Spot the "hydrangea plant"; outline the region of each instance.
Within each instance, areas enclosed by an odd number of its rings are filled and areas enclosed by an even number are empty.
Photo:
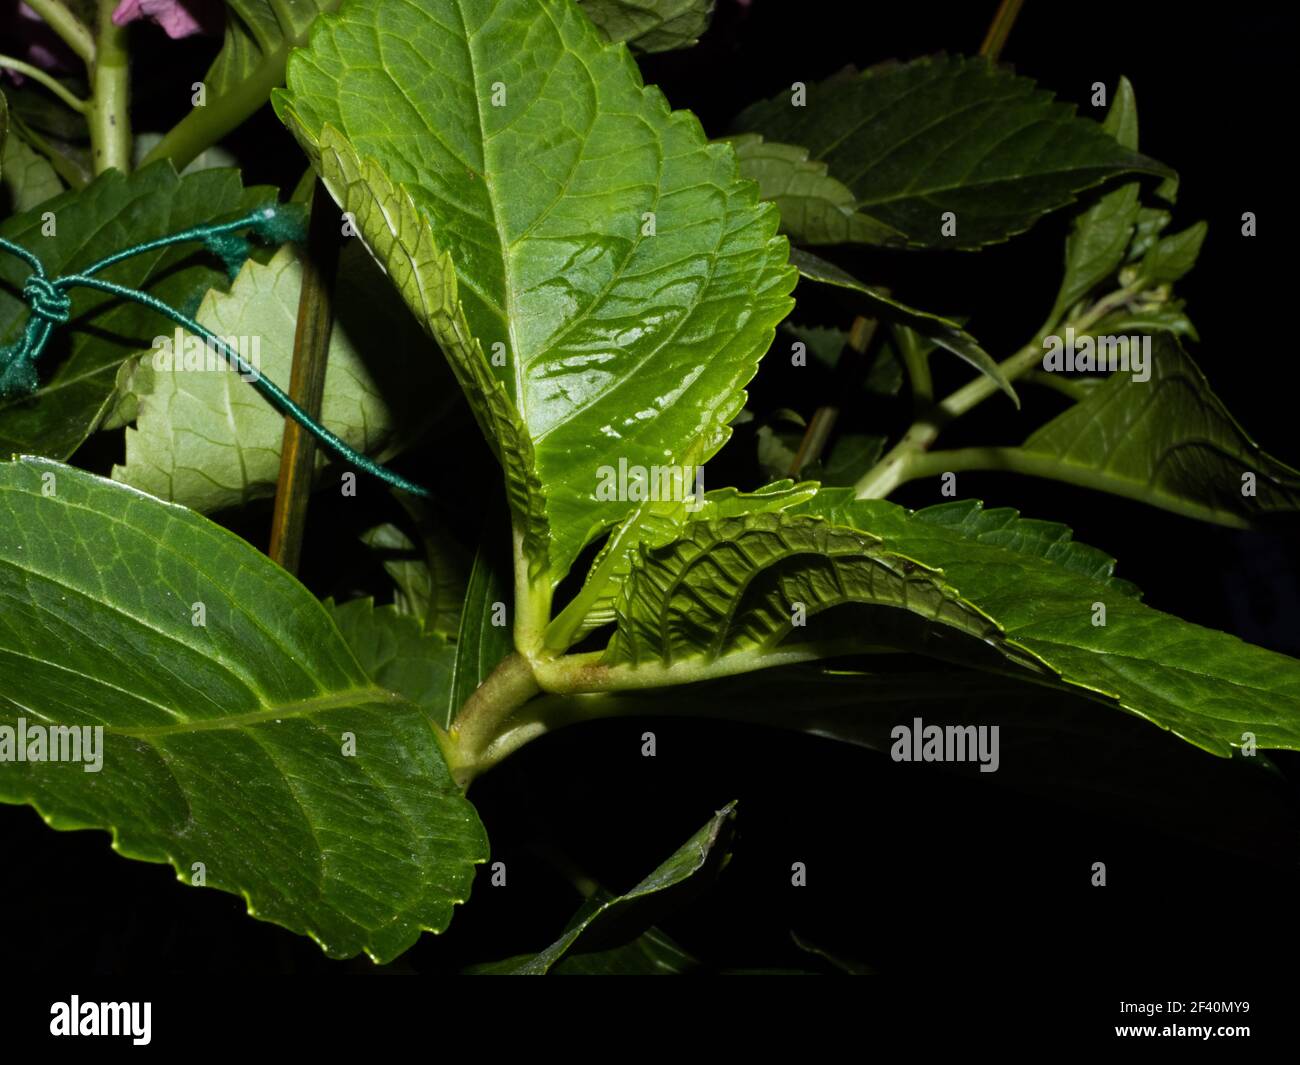
[[[0,256],[0,342],[12,362],[33,329],[51,334],[30,375],[7,377],[0,418],[0,801],[31,805],[53,829],[104,829],[123,857],[171,864],[182,881],[244,896],[250,915],[313,938],[330,957],[388,961],[449,924],[468,897],[507,880],[474,805],[474,780],[552,730],[614,716],[696,715],[773,724],[888,751],[896,761],[939,761],[1002,774],[1020,754],[993,724],[1023,723],[1068,745],[1077,730],[1185,740],[1205,769],[1300,747],[1300,662],[1150,607],[1107,555],[1033,512],[1033,485],[1043,477],[1239,529],[1296,513],[1300,473],[1259,449],[1215,395],[1187,349],[1198,337],[1177,287],[1196,262],[1207,226],[1175,219],[1176,172],[1139,151],[1134,86],[1099,86],[1099,122],[996,61],[999,33],[982,55],[894,62],[791,86],[711,131],[641,79],[639,56],[691,47],[710,24],[710,0],[226,0],[222,41],[179,121],[164,131],[132,127],[130,42],[220,28],[222,8],[176,0],[30,0],[5,35],[1,238],[36,257],[48,278],[68,277],[132,247],[95,274],[154,303],[100,287],[55,302],[21,254]],[[1014,239],[1059,210],[1072,215],[1057,297],[1021,348],[998,360],[959,321],[909,304],[840,265],[851,246],[958,255]],[[685,972],[700,964],[654,926],[681,886],[717,871],[729,855],[740,795],[669,856],[644,854],[645,880],[621,894],[592,883],[571,923],[481,972]],[[300,180],[247,185],[229,142],[269,101]],[[312,229],[294,244],[166,243],[167,236],[309,205]],[[814,411],[747,405],[747,385],[775,364],[784,373],[825,372],[835,388]],[[1001,404],[1016,443],[941,448],[950,425],[981,404]],[[369,576],[297,574],[303,535],[365,554]],[[963,495],[965,470],[1022,473],[1030,515]],[[870,399],[912,414],[903,431],[859,431],[849,414]],[[362,531],[302,518],[311,490],[364,517]],[[939,503],[911,511],[888,498],[909,481],[933,481]],[[288,391],[299,414],[289,423],[251,384],[264,378]],[[803,310],[830,293],[853,312],[828,322]],[[1035,421],[1021,394],[1054,393],[1055,413]],[[248,522],[273,500],[270,554]],[[965,382],[948,394],[935,385],[957,368]]]

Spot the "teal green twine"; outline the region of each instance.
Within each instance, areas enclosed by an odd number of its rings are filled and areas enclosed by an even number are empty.
[[[182,242],[201,242],[224,262],[232,279],[246,260],[252,247],[240,231],[246,231],[266,242],[278,244],[290,240],[302,241],[305,235],[305,211],[293,205],[267,205],[231,222],[196,227],[129,247],[96,262],[79,273],[49,279],[39,258],[23,247],[0,237],[0,247],[26,262],[32,270],[21,292],[30,313],[18,341],[0,348],[0,398],[32,394],[38,386],[36,363],[55,327],[70,321],[71,305],[67,290],[80,286],[97,289],[151,308],[207,342],[282,415],[292,418],[323,445],[354,466],[395,487],[424,498],[429,492],[359,453],[319,423],[221,339],[188,316],[150,294],[93,276],[102,270],[133,255]]]

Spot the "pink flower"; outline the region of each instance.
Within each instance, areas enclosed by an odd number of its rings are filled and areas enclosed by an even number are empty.
[[[162,28],[171,39],[178,39],[199,34],[220,32],[224,5],[218,0],[121,0],[111,16],[115,25],[123,26],[140,19],[148,19]]]

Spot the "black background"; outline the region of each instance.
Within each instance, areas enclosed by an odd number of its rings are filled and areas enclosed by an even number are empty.
[[[711,890],[661,925],[711,967],[809,968],[789,932],[883,971],[939,976],[1128,980],[1151,973],[1150,996],[1165,996],[1167,976],[1204,974],[1200,997],[1232,997],[1239,987],[1289,974],[1296,955],[1294,908],[1300,881],[1290,844],[1265,855],[1241,854],[1145,826],[1142,817],[1097,813],[1005,789],[992,777],[959,777],[810,737],[688,720],[602,722],[543,738],[476,783],[472,792],[510,886],[490,889],[484,871],[448,934],[425,938],[388,970],[442,972],[543,946],[566,923],[578,898],[543,855],[559,851],[613,889],[630,887],[731,798],[740,800],[736,857]],[[1137,90],[1143,149],[1183,175],[1175,228],[1206,218],[1211,226],[1198,268],[1180,285],[1202,340],[1190,348],[1222,399],[1267,451],[1300,465],[1293,410],[1300,380],[1293,345],[1291,157],[1295,23],[1274,4],[1197,5],[1029,0],[1002,58],[1092,116],[1091,85],[1128,75]],[[10,973],[368,973],[370,961],[328,962],[310,941],[245,917],[242,899],[180,886],[170,868],[121,860],[101,832],[52,833],[29,808],[1,808],[0,939]],[[1079,539],[1109,551],[1155,606],[1289,654],[1300,654],[1297,541],[1289,532],[1233,532],[1080,490],[992,475],[962,474],[960,493],[1069,523]],[[996,3],[823,4],[721,1],[713,28],[695,51],[643,59],[645,76],[719,135],[747,102],[857,63],[978,49]],[[838,259],[925,309],[971,317],[967,327],[998,357],[1016,349],[1038,325],[1055,292],[1068,211],[1043,220],[1028,235],[978,254],[853,253]],[[364,522],[322,498],[303,576],[318,593],[364,590],[366,579],[339,545]],[[267,111],[233,139],[251,180],[295,181],[303,161]],[[141,43],[173,58],[145,77],[188,83],[205,64],[210,42],[171,43],[145,29]],[[950,442],[1005,435],[1012,411],[994,398]],[[751,388],[756,403],[779,399],[793,387],[768,366]],[[894,498],[913,507],[938,501],[936,485],[910,485]],[[649,726],[657,733],[658,757],[642,759],[639,736]],[[267,516],[256,508],[237,525],[255,540]],[[1240,237],[1240,215],[1256,212],[1260,236]],[[791,862],[807,863],[808,887],[790,887]],[[1092,862],[1107,863],[1108,886],[1090,886]],[[1288,783],[1282,820],[1295,821],[1297,793]],[[453,517],[468,528],[480,507],[471,499]],[[958,383],[966,372],[949,359],[939,383]],[[1284,751],[1277,763],[1295,778],[1300,760]]]

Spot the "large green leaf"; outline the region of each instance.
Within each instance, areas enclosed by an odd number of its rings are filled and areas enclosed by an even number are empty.
[[[734,154],[726,145],[709,144],[693,115],[670,112],[660,92],[645,88],[625,48],[606,44],[570,0],[436,0],[423,4],[351,2],[318,22],[308,49],[294,53],[276,109],[314,159],[334,197],[355,214],[362,234],[418,316],[440,341],[506,468],[508,491],[534,577],[547,565],[553,581],[565,573],[584,544],[626,515],[636,502],[595,497],[602,466],[685,466],[704,462],[721,446],[776,324],[788,312],[794,279],[774,208],[758,203],[755,186],[738,178]]]
[[[1120,706],[1213,753],[1226,755],[1252,732],[1261,748],[1300,749],[1300,661],[1247,644],[1232,636],[1193,625],[1143,605],[1126,585],[1113,585],[1104,568],[1093,575],[1086,571],[1099,561],[1094,554],[1073,552],[1070,563],[1052,560],[1056,550],[1050,537],[1020,537],[1011,545],[997,529],[971,536],[970,518],[953,509],[914,513],[880,500],[853,500],[851,491],[829,489],[795,511],[823,517],[837,526],[861,530],[879,539],[879,549],[930,568],[946,593],[989,619],[999,636],[991,642],[1001,651],[1035,658],[1074,689]],[[748,587],[754,587],[756,575],[748,575]]]
[[[204,148],[237,128],[266,103],[273,89],[283,84],[287,59],[291,50],[306,43],[311,25],[321,12],[335,10],[338,0],[224,0],[227,14],[222,48],[203,79],[207,98],[176,125],[147,155],[148,162],[170,157],[178,168],[183,168]]]
[[[624,42],[640,51],[650,53],[668,51],[693,46],[708,27],[714,6],[714,0],[580,0],[581,9],[597,26],[609,41]]]
[[[829,174],[853,191],[856,208],[905,234],[911,243],[923,246],[973,248],[1000,241],[1029,228],[1043,214],[1071,203],[1077,193],[1120,174],[1138,172],[1170,176],[1169,169],[1121,145],[1093,121],[1077,117],[1073,106],[1059,103],[1029,80],[980,59],[939,57],[881,67],[807,86],[805,104],[796,107],[791,90],[749,107],[736,122],[741,131],[761,133],[770,140],[808,147],[811,158],[828,163]],[[946,212],[955,214],[956,235],[944,235],[941,226]]]
[[[958,324],[941,316],[909,307],[877,288],[867,285],[835,265],[801,249],[791,249],[790,260],[803,278],[849,290],[863,298],[870,315],[884,318],[909,327],[965,361],[994,382],[1019,406],[1019,401],[1014,389],[995,360]]]
[[[180,330],[184,344],[158,366],[157,351],[150,351],[125,364],[119,379],[120,401],[137,425],[126,432],[125,463],[114,467],[113,478],[163,498],[206,513],[274,493],[279,471],[284,419],[249,383],[214,354],[216,369],[206,368],[203,342]],[[421,423],[433,414],[440,383],[429,342],[361,248],[353,244],[343,257],[342,275],[348,279],[337,297],[321,411],[322,423],[355,449],[383,461],[417,433]],[[290,381],[302,272],[297,251],[285,246],[265,265],[249,259],[228,291],[210,290],[195,317],[217,335],[243,345],[246,358],[256,343],[262,375],[285,387]],[[317,449],[317,470],[325,467],[330,455]],[[198,357],[191,359],[185,345],[197,345]]]
[[[1151,338],[1150,380],[1137,382],[1130,373],[1114,372],[1079,402],[1033,433],[1021,448],[989,449],[989,465],[1061,480],[1131,498],[1192,517],[1240,528],[1275,515],[1295,513],[1300,507],[1300,473],[1261,450],[1232,417],[1174,336],[1160,331]]]
[[[0,234],[38,254],[49,277],[74,272],[118,250],[190,227],[234,217],[276,198],[273,188],[242,188],[237,171],[215,169],[181,177],[164,161],[126,176],[117,171],[108,171],[82,190],[68,192],[0,223]],[[37,453],[63,459],[75,450],[108,410],[120,364],[171,329],[171,323],[154,311],[96,290],[75,288],[72,293],[72,322],[56,331],[37,368],[42,381],[34,395],[0,399],[0,453]],[[219,261],[192,244],[171,246],[127,258],[97,275],[122,285],[139,288],[176,307],[193,312],[208,288],[226,283]],[[0,257],[0,342],[13,342],[26,320],[27,308],[18,295],[30,270],[22,261],[6,254]],[[55,232],[47,236],[42,232],[45,212],[53,213]]]
[[[795,243],[816,245],[852,242],[886,245],[905,243],[905,236],[891,227],[857,211],[853,192],[829,175],[825,162],[809,160],[806,148],[766,141],[758,134],[742,134],[728,139],[735,150],[742,174],[758,183],[762,198],[776,203],[781,215],[782,229]]]
[[[715,814],[712,819],[640,883],[621,896],[599,891],[585,902],[557,940],[539,953],[474,967],[471,972],[482,975],[544,975],[567,957],[597,952],[607,968],[628,972],[635,954],[652,971],[675,973],[690,961],[676,946],[656,935],[646,942],[642,940],[657,912],[670,902],[673,893],[706,868],[717,868],[729,858],[727,848],[736,805],[733,801]]]
[[[333,957],[365,952],[386,961],[412,945],[422,929],[441,930],[469,891],[475,864],[486,859],[486,837],[474,811],[451,779],[426,712],[368,677],[322,606],[296,580],[238,537],[189,511],[49,460],[27,458],[0,465],[0,714],[4,725],[102,727],[102,772],[64,761],[0,761],[0,801],[32,804],[54,829],[107,829],[123,856],[173,864],[180,878],[245,896],[251,914],[313,937]]]

